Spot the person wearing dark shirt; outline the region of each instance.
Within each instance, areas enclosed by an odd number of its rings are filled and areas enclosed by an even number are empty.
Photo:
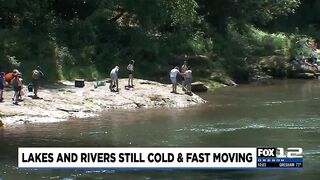
[[[32,81],[34,96],[34,98],[38,98],[38,91],[40,86],[40,82],[41,78],[45,75],[44,74],[41,70],[41,67],[39,66],[34,70],[32,72]]]
[[[0,72],[0,102],[4,101],[3,100],[3,91],[5,83],[5,76],[4,78],[5,74],[4,72]]]

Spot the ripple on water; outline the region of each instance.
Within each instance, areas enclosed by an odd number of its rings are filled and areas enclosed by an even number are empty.
[[[282,104],[293,103],[302,102],[306,102],[312,100],[317,100],[314,98],[310,99],[304,99],[290,100],[274,101],[267,101],[262,104],[265,106],[269,106]]]
[[[306,126],[299,124],[280,124],[277,126],[268,126],[265,124],[256,124],[241,126],[233,127],[219,127],[219,125],[214,126],[214,127],[210,124],[206,125],[208,126],[201,126],[188,128],[188,127],[177,129],[176,132],[185,132],[187,131],[201,133],[217,133],[232,132],[241,130],[254,129],[277,129],[296,130],[308,130],[312,132],[320,130],[320,127],[318,126]],[[221,126],[221,122],[220,125]]]
[[[106,131],[103,131],[99,132],[81,132],[80,134],[81,136],[86,135],[91,135],[104,134],[108,134],[108,132]]]
[[[192,128],[187,128],[177,129],[176,132],[183,131],[199,132],[206,133],[217,133],[230,132],[240,130],[248,129],[252,129],[265,128],[265,126],[263,125],[249,125],[251,126],[235,127],[222,128],[214,127],[208,127],[202,128],[204,127]]]

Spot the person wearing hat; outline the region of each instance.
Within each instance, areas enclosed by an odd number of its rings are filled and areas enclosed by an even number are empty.
[[[38,67],[36,69],[32,71],[32,81],[34,96],[34,98],[38,98],[38,90],[40,86],[40,82],[41,78],[45,75],[44,74],[42,71],[40,66],[36,66]]]
[[[117,92],[119,91],[118,84],[118,74],[119,68],[118,66],[114,66],[116,67],[112,69],[110,73],[111,80],[110,83],[110,90],[113,92]],[[116,89],[116,90],[114,89],[115,87]]]
[[[134,65],[135,61],[134,60],[130,60],[128,67],[127,65],[128,77],[128,85],[129,89],[131,87],[133,87],[133,79]]]

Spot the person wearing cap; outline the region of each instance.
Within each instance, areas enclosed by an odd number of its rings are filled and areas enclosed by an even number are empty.
[[[44,74],[41,70],[41,67],[39,66],[38,65],[36,69],[32,71],[32,81],[34,96],[34,98],[38,98],[38,90],[40,86],[40,80],[42,76],[43,78]]]
[[[177,93],[177,75],[180,74],[179,68],[180,67],[176,66],[170,71],[170,79],[172,83],[172,89],[171,93]]]
[[[5,84],[6,80],[5,82],[5,73],[4,72],[0,72],[0,102],[3,102],[3,91]]]
[[[119,91],[118,84],[118,74],[119,68],[120,67],[116,66],[111,70],[110,75],[111,79],[110,84],[110,88],[111,92],[117,92]],[[113,89],[116,88],[116,90]]]
[[[134,65],[135,61],[134,60],[130,60],[128,67],[127,65],[128,77],[128,87],[133,87],[133,79]]]

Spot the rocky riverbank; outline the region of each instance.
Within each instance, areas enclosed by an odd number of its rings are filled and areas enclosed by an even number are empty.
[[[13,93],[11,89],[4,92],[4,102],[0,103],[0,125],[2,121],[4,126],[17,124],[36,123],[47,123],[67,120],[70,118],[82,118],[95,116],[100,112],[115,109],[157,108],[163,107],[172,108],[180,108],[187,107],[203,103],[205,103],[205,100],[195,94],[191,96],[186,94],[179,88],[180,91],[176,94],[170,93],[171,89],[171,85],[163,84],[151,81],[143,80],[135,80],[135,89],[124,89],[128,79],[121,79],[119,82],[120,92],[110,92],[108,84],[94,89],[95,82],[86,82],[84,88],[75,88],[73,82],[67,81],[63,81],[46,86],[41,89],[39,93],[40,99],[32,99],[31,97],[32,93],[26,93],[24,97],[24,101],[17,106],[12,104],[11,99]]]

